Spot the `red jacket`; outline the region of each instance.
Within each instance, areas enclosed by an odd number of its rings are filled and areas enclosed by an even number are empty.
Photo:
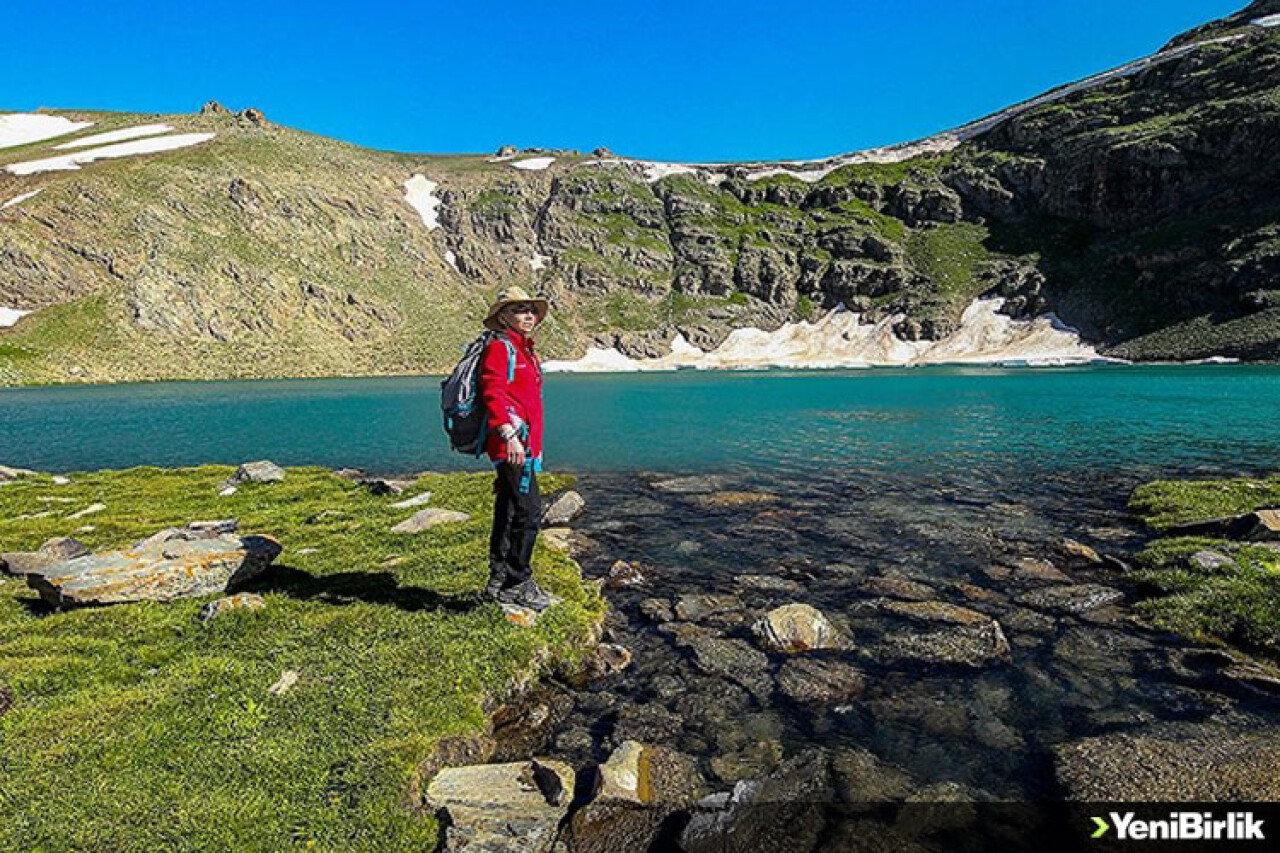
[[[491,461],[499,462],[506,459],[506,444],[497,432],[502,424],[510,424],[522,430],[527,456],[533,461],[535,471],[541,469],[543,417],[541,364],[535,353],[533,340],[518,331],[509,329],[505,333],[515,350],[514,379],[508,381],[510,360],[508,347],[499,339],[491,340],[481,358],[480,392],[487,414],[487,434],[485,448]]]

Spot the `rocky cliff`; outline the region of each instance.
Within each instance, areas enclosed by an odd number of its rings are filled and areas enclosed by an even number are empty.
[[[1027,318],[1053,311],[1107,354],[1130,359],[1280,358],[1280,200],[1280,26],[1280,0],[1266,0],[1175,39],[1151,57],[1051,92],[972,124],[917,143],[804,163],[662,164],[594,152],[505,150],[494,156],[422,156],[370,151],[272,124],[256,110],[234,115],[212,104],[198,115],[156,116],[71,112],[49,114],[89,125],[53,138],[0,147],[0,308],[30,313],[0,331],[0,383],[395,373],[444,370],[474,331],[488,298],[502,284],[518,283],[547,292],[557,309],[542,333],[546,354],[573,359],[595,344],[639,357],[664,355],[677,334],[706,350],[740,327],[773,328],[844,303],[870,321],[887,321],[901,340],[939,339],[953,333],[965,309],[982,295],[1000,295],[1007,313]],[[37,162],[64,155],[69,142],[158,120],[175,133],[202,134],[200,144],[43,169]]]

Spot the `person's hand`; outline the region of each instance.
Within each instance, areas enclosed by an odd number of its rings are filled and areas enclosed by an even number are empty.
[[[525,450],[518,436],[513,436],[506,441],[506,456],[508,463],[518,467],[523,465],[525,460]]]

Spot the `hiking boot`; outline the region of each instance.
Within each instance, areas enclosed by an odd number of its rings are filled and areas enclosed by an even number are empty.
[[[550,596],[539,587],[534,580],[530,579],[513,586],[502,590],[497,593],[496,597],[499,602],[516,605],[539,611],[549,608],[553,602]]]
[[[489,599],[494,600],[498,600],[498,595],[503,590],[506,583],[506,578],[507,570],[505,566],[490,566],[489,578],[484,591],[484,596]]]

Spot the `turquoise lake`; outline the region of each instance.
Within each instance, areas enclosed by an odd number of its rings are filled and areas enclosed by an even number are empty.
[[[551,374],[546,381],[548,469],[580,472],[750,470],[801,474],[808,469],[853,466],[863,470],[903,469],[913,472],[1012,465],[1028,470],[1105,466],[1160,471],[1263,470],[1280,460],[1280,367],[1207,365],[1201,366],[1105,366],[1051,369],[955,368],[582,375]],[[482,468],[484,463],[449,453],[440,423],[438,376],[58,387],[0,390],[0,462],[55,471],[154,464],[166,466],[269,458],[281,464],[353,465],[374,472]]]

